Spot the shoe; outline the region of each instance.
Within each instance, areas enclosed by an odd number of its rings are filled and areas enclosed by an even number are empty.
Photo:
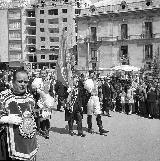
[[[45,139],[49,139],[49,135],[45,135],[44,137]]]
[[[101,136],[102,135],[105,133],[108,133],[109,131],[102,129],[99,130]]]
[[[112,117],[110,116],[112,115],[108,114],[105,116]]]
[[[68,133],[72,136],[74,136],[74,132],[72,131],[71,131]]]
[[[128,115],[132,115],[132,112],[129,112]]]
[[[85,137],[86,135],[82,133],[79,133],[77,136]]]
[[[88,133],[89,133],[93,134],[94,132],[94,130],[92,129],[88,129]]]
[[[62,112],[64,111],[60,109],[59,109],[56,110]]]

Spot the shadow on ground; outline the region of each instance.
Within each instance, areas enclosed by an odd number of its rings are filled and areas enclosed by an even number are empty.
[[[69,128],[67,124],[64,128],[55,127],[51,127],[50,130],[52,132],[58,133],[61,134],[68,134]],[[73,130],[77,130],[77,125],[74,125],[73,128]],[[83,127],[83,131],[86,131],[87,133],[87,128],[85,127]]]

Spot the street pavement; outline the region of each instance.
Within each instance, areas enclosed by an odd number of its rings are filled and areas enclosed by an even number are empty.
[[[103,125],[105,129],[109,131],[105,136],[98,134],[98,127],[96,124],[96,119],[97,118],[93,117],[93,126],[95,133],[91,134],[87,133],[87,118],[84,114],[83,125],[84,132],[86,135],[86,137],[74,136],[69,136],[67,129],[68,128],[67,124],[64,120],[64,112],[54,112],[52,115],[51,124],[50,139],[48,140],[40,136],[37,136],[38,140],[39,150],[37,154],[37,161],[160,161],[160,120],[156,119],[150,119],[141,117],[134,114],[132,115],[128,115],[116,112],[110,112],[113,117],[102,116]],[[76,134],[76,123],[74,127]]]

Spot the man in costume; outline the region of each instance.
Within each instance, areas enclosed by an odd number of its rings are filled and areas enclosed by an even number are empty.
[[[71,92],[70,90],[69,95],[67,99],[67,103],[65,111],[65,121],[68,121],[69,131],[69,133],[72,137],[74,134],[73,130],[73,126],[74,120],[75,120],[77,124],[78,136],[85,137],[85,134],[83,134],[82,125],[83,112],[82,105],[82,101],[81,92],[78,82],[79,84],[78,80],[79,81],[77,77],[75,75],[73,78],[73,87],[71,87]]]
[[[13,87],[12,89],[8,89],[0,93],[0,125],[1,129],[0,136],[0,160],[30,160],[34,161],[36,156],[37,150],[36,129],[36,124],[34,120],[34,110],[35,102],[31,94],[27,93],[28,77],[27,72],[24,70],[18,70],[13,73]]]
[[[89,133],[93,133],[92,124],[92,115],[93,113],[96,117],[97,124],[99,128],[100,135],[104,135],[102,134],[109,132],[105,130],[104,131],[102,124],[101,113],[102,113],[100,105],[100,103],[98,95],[98,85],[94,71],[90,71],[89,76],[91,77],[89,78],[84,82],[84,86],[88,91],[90,94],[90,98],[87,105],[87,117],[88,131]]]
[[[49,138],[50,120],[49,120],[51,117],[51,111],[54,104],[55,103],[53,97],[51,97],[51,95],[53,96],[53,91],[49,90],[51,89],[51,86],[49,78],[47,76],[46,70],[41,70],[40,75],[41,78],[35,78],[35,79],[32,84],[32,88],[35,90],[37,95],[33,97],[35,97],[37,101],[37,111],[39,111],[38,117],[39,115],[39,121],[36,122],[40,122],[40,129],[39,131],[43,137],[44,136],[46,139],[50,139]]]

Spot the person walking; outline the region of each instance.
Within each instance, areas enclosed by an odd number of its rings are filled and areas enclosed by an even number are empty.
[[[100,135],[104,135],[102,134],[109,132],[105,130],[104,129],[102,123],[101,115],[102,113],[100,105],[100,103],[98,95],[98,86],[97,81],[95,76],[94,71],[90,71],[89,76],[91,77],[87,79],[84,83],[85,90],[86,88],[90,94],[90,98],[87,105],[87,120],[88,128],[88,132],[92,134],[93,133],[94,133],[93,129],[92,128],[92,115],[93,113],[96,117],[97,124],[99,128]]]
[[[69,134],[72,136],[74,135],[73,128],[73,124],[75,120],[77,124],[77,129],[78,133],[77,136],[85,137],[86,136],[83,132],[82,125],[83,114],[82,103],[81,91],[79,83],[80,83],[77,77],[75,75],[73,78],[73,87],[71,87],[71,91],[69,93],[67,100],[67,105],[65,109],[65,121],[68,121],[69,130]]]

